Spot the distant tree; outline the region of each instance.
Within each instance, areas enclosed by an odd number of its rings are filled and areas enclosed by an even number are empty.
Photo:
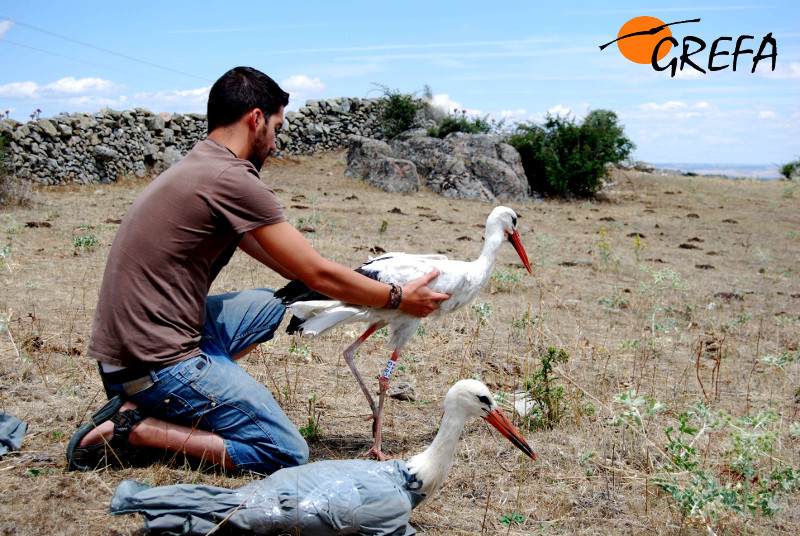
[[[558,196],[574,195],[580,197],[593,197],[602,185],[602,179],[608,176],[608,164],[625,160],[635,147],[634,143],[624,135],[624,129],[614,111],[600,109],[591,111],[581,123],[572,118],[548,114],[542,124],[530,122],[517,125],[516,131],[510,136],[508,142],[517,149],[520,154],[525,172],[533,190],[549,195]]]
[[[780,172],[785,178],[790,180],[794,177],[797,177],[800,172],[800,159],[796,159],[780,166]]]

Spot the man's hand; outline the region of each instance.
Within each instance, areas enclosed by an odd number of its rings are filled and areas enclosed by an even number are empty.
[[[410,282],[402,287],[402,298],[399,307],[402,312],[419,317],[425,317],[435,310],[439,308],[439,303],[450,298],[449,294],[442,293],[431,290],[427,285],[435,279],[440,274],[439,270],[434,270]]]

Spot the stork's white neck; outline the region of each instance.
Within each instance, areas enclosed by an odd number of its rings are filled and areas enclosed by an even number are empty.
[[[475,269],[481,273],[481,281],[478,288],[483,288],[491,275],[498,252],[506,237],[504,232],[499,226],[498,222],[489,221],[485,232],[483,249],[480,256],[475,262]]]
[[[461,434],[468,416],[466,412],[455,409],[450,410],[446,409],[438,433],[429,447],[421,453],[411,458],[407,463],[408,471],[414,475],[421,484],[420,493],[431,496],[439,489],[446,479],[453,465],[453,457]]]
[[[500,227],[498,223],[494,221],[487,222],[484,240],[484,246],[480,257],[488,260],[490,264],[493,264],[496,258],[498,251],[506,237],[504,232]]]

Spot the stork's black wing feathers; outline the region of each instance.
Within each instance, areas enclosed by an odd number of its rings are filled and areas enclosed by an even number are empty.
[[[284,305],[290,305],[296,302],[302,301],[321,300],[329,300],[332,299],[312,289],[300,280],[296,279],[291,281],[283,287],[275,292],[275,297],[281,300]]]
[[[287,306],[297,302],[324,300],[331,300],[331,298],[320,293],[312,289],[298,279],[290,282],[280,289],[276,291],[274,296],[282,301],[283,304]],[[371,269],[368,267],[373,262],[372,260],[365,263],[354,271],[373,279],[379,280],[380,271]],[[298,332],[302,332],[302,326],[304,319],[292,316],[286,328],[286,332],[290,334]]]
[[[293,315],[290,319],[289,323],[286,328],[286,332],[289,334],[293,334],[298,332],[302,333],[303,329],[302,324],[304,320],[298,317]]]
[[[377,270],[371,269],[367,266],[373,261],[369,261],[369,262],[356,269],[355,271],[372,279],[376,280],[380,280],[379,275],[380,277],[380,272]]]
[[[297,279],[290,282],[280,289],[275,292],[275,297],[282,300],[283,305],[290,305],[296,302],[318,300],[331,300],[331,298],[320,293],[312,289],[300,280]],[[380,273],[378,270],[370,269],[369,265],[379,259],[374,259],[365,263],[354,271],[378,281]],[[384,260],[390,257],[381,257],[380,260]]]
[[[281,300],[283,304],[287,306],[297,302],[316,300],[330,300],[330,298],[312,289],[298,279],[290,282],[280,289],[275,292],[275,297]],[[292,316],[286,328],[286,332],[290,334],[298,332],[302,332],[302,324],[304,320],[296,316]]]

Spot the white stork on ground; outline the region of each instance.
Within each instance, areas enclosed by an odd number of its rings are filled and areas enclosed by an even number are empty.
[[[461,380],[451,387],[445,398],[443,419],[436,437],[428,448],[408,461],[328,460],[280,470],[268,477],[234,490],[219,487],[188,484],[152,487],[129,480],[120,483],[111,501],[111,514],[140,513],[145,517],[147,532],[207,535],[220,529],[226,534],[310,534],[321,536],[344,534],[412,536],[416,531],[408,524],[411,511],[424,500],[435,494],[449,474],[459,438],[469,417],[482,417],[534,461],[537,457],[520,433],[499,408],[486,386],[477,380]]]
[[[389,459],[381,452],[381,418],[388,382],[402,348],[416,331],[422,319],[399,311],[401,310],[354,305],[331,299],[311,289],[299,280],[295,280],[276,292],[275,296],[282,299],[293,315],[287,329],[290,334],[297,332],[315,338],[345,323],[364,322],[368,324],[367,330],[344,351],[344,358],[359,383],[372,411],[374,444],[367,454],[373,454],[380,460]],[[509,207],[497,206],[489,215],[486,222],[484,246],[479,258],[472,262],[452,261],[441,255],[416,255],[401,253],[388,253],[371,260],[355,270],[376,280],[402,286],[436,269],[441,273],[429,286],[432,290],[449,294],[451,298],[441,303],[440,307],[429,314],[430,319],[440,317],[471,303],[491,277],[499,248],[507,240],[513,245],[528,272],[532,274],[530,263],[517,231],[517,214]],[[384,326],[390,326],[393,352],[379,380],[379,404],[376,405],[353,361],[356,349],[373,333]]]

